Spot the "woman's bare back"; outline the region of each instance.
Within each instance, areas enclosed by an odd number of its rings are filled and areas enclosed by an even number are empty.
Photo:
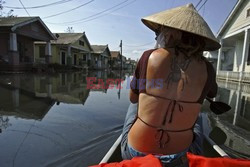
[[[176,56],[174,50],[166,50],[161,48],[154,51],[151,54],[148,61],[147,72],[146,77],[148,81],[163,81],[160,87],[146,87],[146,93],[140,93],[139,98],[139,104],[138,115],[139,119],[136,120],[129,133],[128,139],[130,145],[139,151],[143,152],[163,154],[171,154],[180,152],[187,148],[191,144],[193,137],[192,127],[194,124],[200,110],[201,104],[197,102],[201,95],[207,80],[207,69],[205,61],[199,61],[191,57],[189,63],[183,54],[178,54],[178,60],[180,68],[185,67],[185,70],[184,68],[180,70],[180,74],[173,70],[174,62],[173,60]],[[161,140],[156,139],[159,134],[159,129],[167,130],[169,131],[164,132]],[[169,110],[173,108],[173,101],[176,103],[173,110]],[[161,148],[159,144],[165,144],[165,146]],[[152,125],[157,128],[150,127],[146,124]],[[180,131],[181,132],[169,132],[170,131]],[[192,103],[185,103],[190,102]]]

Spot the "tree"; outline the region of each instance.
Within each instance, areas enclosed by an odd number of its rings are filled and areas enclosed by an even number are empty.
[[[5,5],[5,0],[0,0],[0,17],[15,17],[13,14],[14,10],[12,9],[7,12],[8,13],[3,12],[4,5],[3,7],[4,3]]]
[[[74,33],[74,31],[73,27],[66,27],[68,28],[64,31],[67,33]]]
[[[3,14],[3,5],[5,2],[6,1],[0,0],[0,18]]]

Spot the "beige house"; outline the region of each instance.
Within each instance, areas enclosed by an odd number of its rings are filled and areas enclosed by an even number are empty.
[[[108,45],[91,45],[91,46],[93,49],[91,56],[91,63],[89,64],[89,68],[94,69],[108,69],[109,67],[109,63],[111,56],[111,55]]]
[[[119,51],[111,51],[111,62],[110,60],[111,69],[115,69],[113,70],[117,69],[121,69],[121,55]]]
[[[250,52],[249,45],[250,37],[249,39],[250,33],[250,0],[239,0],[231,12],[221,28],[218,33],[218,38],[222,47],[218,52],[217,73],[217,77],[223,79],[239,81],[250,82]]]
[[[54,33],[58,40],[52,40],[51,43],[51,52],[52,56],[51,61],[50,63],[63,65],[74,66],[83,68],[87,68],[88,67],[88,63],[90,63],[91,57],[92,48],[86,36],[85,32],[83,33]],[[45,43],[43,42],[35,42],[35,63],[41,64],[46,63],[45,58]]]
[[[1,17],[0,20],[0,65],[1,63],[0,70],[29,70],[32,66],[35,60],[34,53],[34,41],[43,41],[46,47],[44,52],[47,62],[51,61],[50,60],[51,54],[51,47],[50,40],[55,40],[56,38],[47,27],[39,17],[7,17],[5,18]]]

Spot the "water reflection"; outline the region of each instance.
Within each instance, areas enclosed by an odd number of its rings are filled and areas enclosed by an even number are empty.
[[[28,74],[0,75],[0,142],[2,154],[0,154],[0,167],[11,166],[86,166],[96,164],[100,161],[109,148],[121,132],[124,119],[129,104],[126,78],[132,73],[118,72],[108,72],[94,71],[96,72],[83,73],[79,72],[73,73],[62,73],[54,75],[38,75]],[[105,84],[105,88],[88,89],[87,77],[94,77],[102,80]],[[108,89],[111,83],[105,82],[109,79],[117,79],[123,82],[118,83],[114,83],[114,89]],[[97,86],[98,82],[93,84]],[[122,85],[119,88],[118,84]]]
[[[225,103],[229,104],[232,108],[230,111],[219,116],[215,116],[214,114],[210,114],[209,117],[212,128],[217,126],[221,128],[225,132],[227,139],[224,145],[225,149],[231,156],[235,157],[250,158],[250,84],[245,84],[225,82],[218,82],[220,88],[217,95],[216,100],[225,102]]]

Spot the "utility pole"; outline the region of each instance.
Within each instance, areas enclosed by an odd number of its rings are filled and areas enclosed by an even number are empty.
[[[121,71],[122,69],[122,65],[123,67],[122,62],[122,39],[120,42],[120,49],[121,59],[120,57],[121,61]]]
[[[121,67],[120,72],[120,74],[119,79],[120,77],[119,82],[119,88],[118,95],[118,99],[120,99],[121,89],[122,75],[122,39],[120,42],[120,49],[121,59],[120,57],[121,62],[120,69]]]

